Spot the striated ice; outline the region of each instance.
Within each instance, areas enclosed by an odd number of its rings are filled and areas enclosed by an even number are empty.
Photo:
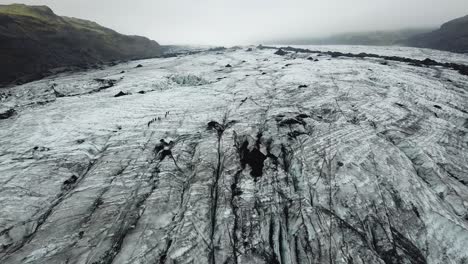
[[[15,114],[0,120],[0,263],[48,263],[343,263],[468,263],[468,78],[455,71],[439,67],[416,67],[405,63],[366,59],[319,57],[319,61],[308,60],[309,54],[274,55],[275,50],[237,48],[170,58],[130,62],[99,70],[63,74],[1,91],[0,109],[14,109]],[[427,50],[380,48],[359,51],[359,47],[335,47],[346,52],[368,52],[466,63],[466,56]],[[127,95],[114,98],[120,91]]]

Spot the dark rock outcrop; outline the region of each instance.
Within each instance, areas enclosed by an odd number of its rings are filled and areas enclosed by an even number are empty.
[[[120,92],[113,96],[116,97],[120,97],[125,96],[130,94],[124,92],[120,91]]]
[[[13,109],[9,109],[5,111],[0,111],[0,119],[7,119],[11,117],[16,114],[16,111]]]
[[[274,53],[276,55],[283,56],[287,54],[287,52],[283,51],[285,50],[279,49]]]

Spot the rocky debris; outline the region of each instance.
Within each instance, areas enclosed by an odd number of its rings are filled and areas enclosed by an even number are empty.
[[[125,96],[130,94],[128,93],[126,93],[121,91],[115,95],[113,96],[116,97],[120,97]]]
[[[278,49],[274,54],[276,55],[283,56],[289,53],[287,53],[287,52],[282,49]]]
[[[51,88],[52,89],[55,96],[57,98],[65,97],[66,96],[62,93],[56,90],[56,85],[52,85]]]
[[[7,119],[15,115],[16,113],[16,111],[15,110],[11,108],[11,109],[4,110],[0,110],[0,119]]]
[[[170,77],[170,80],[175,83],[182,86],[196,86],[205,85],[209,83],[210,82],[201,77],[196,75],[190,74],[186,75],[174,75]]]
[[[113,79],[101,79],[99,78],[94,80],[101,85],[97,90],[99,90],[99,91],[113,87],[119,80]]]
[[[33,149],[33,151],[37,151],[42,152],[51,150],[49,149],[51,148],[41,146],[35,146]]]
[[[91,81],[93,82],[88,82],[82,85],[86,87],[86,88],[82,90],[76,89],[76,87],[71,87],[67,85],[62,85],[58,86],[56,83],[52,84],[50,88],[53,92],[55,97],[57,98],[78,96],[88,94],[98,93],[102,91],[113,87],[123,79],[123,77],[117,79],[110,79],[96,78]]]
[[[63,182],[63,184],[62,189],[67,190],[67,189],[71,189],[73,184],[74,185],[77,182],[78,178],[76,175],[72,175],[70,178]]]
[[[11,95],[12,94],[6,93],[4,93],[0,92],[0,101],[2,101],[8,99]]]

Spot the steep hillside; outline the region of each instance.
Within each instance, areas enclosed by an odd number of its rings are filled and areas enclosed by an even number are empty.
[[[406,44],[416,47],[420,47],[436,49],[449,51],[463,53],[468,53],[468,14],[467,16],[456,19],[448,22],[442,25],[439,29],[432,32],[416,36],[406,41]]]
[[[30,6],[16,4],[12,5],[0,5],[0,86],[13,82],[24,82],[40,78],[57,70],[64,70],[56,68],[73,66],[80,67],[87,67],[104,62],[155,57],[160,55],[160,47],[158,43],[144,37],[123,35],[90,21],[74,18],[57,16],[51,9],[45,6]]]

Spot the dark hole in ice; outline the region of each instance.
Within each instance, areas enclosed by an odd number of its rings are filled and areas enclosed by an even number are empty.
[[[161,161],[165,159],[166,156],[168,156],[172,155],[172,153],[170,149],[166,148],[161,152],[161,156],[160,159]]]
[[[154,154],[158,155],[160,161],[164,160],[165,157],[168,156],[172,155],[171,148],[173,147],[174,143],[173,141],[167,142],[163,139],[161,139],[159,144],[156,145],[154,149]]]
[[[434,105],[434,107],[438,109],[442,109],[442,107],[438,105]]]
[[[224,125],[217,123],[219,122],[214,121],[210,121],[207,125],[207,129],[210,130],[216,130],[218,135],[219,136],[220,136],[224,133],[225,129]]]
[[[307,118],[310,118],[310,116],[306,114],[300,114],[295,117],[301,119]]]
[[[144,66],[142,64],[138,64],[135,68],[140,68]]]
[[[298,88],[306,88],[309,86],[307,85],[299,85]]]
[[[294,118],[287,118],[289,119],[282,120],[279,124],[279,126],[288,126],[296,124],[305,125],[305,123],[302,119],[296,118],[298,119]]]
[[[247,165],[251,166],[251,176],[255,178],[261,177],[263,174],[264,161],[266,160],[267,156],[265,155],[256,147],[252,150],[249,150],[248,147],[249,143],[246,140],[242,145],[240,149],[241,159],[241,165],[243,169]]]
[[[77,182],[78,178],[76,175],[72,175],[71,177],[63,182],[63,186],[62,187],[63,189],[67,189],[71,188],[71,185],[75,184]]]
[[[147,92],[143,91],[140,91],[137,93],[141,94],[145,94]]]
[[[233,65],[228,64],[224,67],[229,68],[233,67],[231,66]]]
[[[339,161],[339,162],[336,164],[340,167],[344,166],[344,163]]]
[[[236,185],[238,184],[233,183],[232,185],[231,183],[231,188],[232,196],[238,196],[242,194],[243,193],[241,189],[239,189],[241,188]]]

